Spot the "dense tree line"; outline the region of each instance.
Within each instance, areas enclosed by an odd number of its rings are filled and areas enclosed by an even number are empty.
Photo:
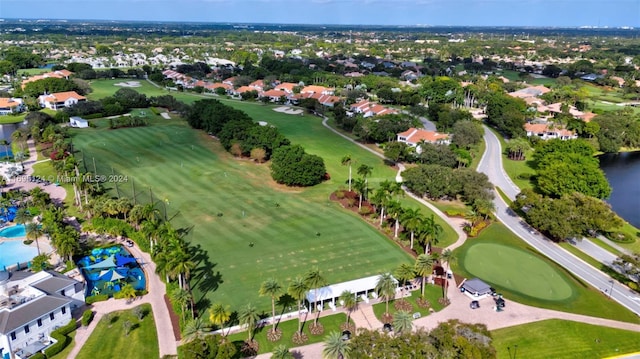
[[[522,99],[515,98],[503,93],[494,93],[488,97],[486,110],[487,118],[487,123],[508,137],[513,138],[525,136],[524,130],[526,104]]]
[[[559,198],[545,197],[528,189],[521,192],[512,204],[512,208],[523,212],[527,222],[552,238],[560,241],[575,237],[592,236],[596,233],[610,234],[623,225],[623,221],[613,212],[608,204],[601,200],[575,192],[566,194]]]
[[[366,118],[362,117],[358,117],[357,121],[353,128],[353,134],[357,136],[362,142],[369,142],[382,143],[395,140],[398,133],[405,131],[409,128],[419,126],[419,121],[407,115],[401,115],[393,114]]]
[[[536,183],[539,191],[548,196],[558,198],[564,195],[579,192],[585,195],[603,199],[610,195],[611,189],[603,172],[600,168],[598,160],[594,156],[595,150],[589,143],[583,140],[564,141],[557,139],[547,141],[542,141],[537,145],[534,154],[534,159],[537,169]]]
[[[27,83],[22,90],[22,94],[28,96],[37,97],[45,93],[51,93],[71,91],[76,91],[78,94],[83,95],[87,93],[87,89],[83,89],[80,85],[72,80],[70,80],[59,78],[46,78],[40,80]]]
[[[12,64],[11,68],[17,69],[30,68],[35,68],[39,67],[44,64],[43,58],[39,55],[25,49],[18,47],[10,47],[2,51],[1,59],[5,61]]]
[[[599,126],[599,130],[597,133],[598,143],[601,151],[609,153],[616,153],[623,147],[640,147],[640,118],[631,111],[627,110],[620,111],[605,113],[594,118],[593,122]]]
[[[307,154],[301,146],[297,145],[291,146],[289,140],[278,131],[276,127],[258,125],[244,112],[228,106],[215,99],[198,100],[187,110],[185,116],[189,124],[194,128],[203,130],[212,135],[218,137],[222,145],[235,156],[251,156],[254,160],[261,162],[272,158],[271,172],[273,179],[280,183],[292,186],[311,186],[319,183],[324,179],[326,172],[324,161],[318,156]]]
[[[496,352],[492,345],[491,335],[484,325],[462,323],[455,320],[441,323],[431,331],[420,329],[413,332],[409,331],[394,335],[388,335],[379,331],[367,330],[362,330],[347,343],[344,350],[349,358],[476,358],[496,358]],[[325,347],[332,347],[331,342],[327,342]]]
[[[439,165],[420,165],[403,171],[404,183],[410,191],[420,196],[426,196],[432,199],[436,200],[448,197],[451,198],[459,198],[469,204],[473,204],[479,201],[489,201],[493,199],[492,186],[485,174],[479,173],[472,169],[464,168],[453,169]]]
[[[121,88],[111,96],[106,97],[98,101],[88,101],[80,102],[63,110],[69,116],[81,116],[96,115],[103,117],[119,115],[126,113],[135,108],[146,108],[152,106],[166,108],[171,111],[184,111],[188,106],[177,100],[172,95],[164,95],[147,98],[147,96],[129,88]]]

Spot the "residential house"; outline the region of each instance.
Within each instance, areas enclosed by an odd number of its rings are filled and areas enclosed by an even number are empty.
[[[55,342],[49,336],[53,330],[68,323],[72,318],[71,313],[74,309],[84,305],[84,284],[72,279],[54,272],[42,271],[37,273],[0,271],[0,354],[4,358],[12,358],[23,359],[43,350]]]
[[[398,113],[399,112],[395,109],[383,106],[379,104],[370,102],[366,100],[350,105],[350,112],[353,114],[362,114],[364,118],[368,117],[385,115]]]
[[[552,123],[526,123],[524,126],[526,132],[529,137],[535,136],[543,140],[554,139],[568,140],[573,139],[577,139],[578,135],[574,132],[566,129],[563,127],[558,125],[557,127]]]
[[[295,83],[283,82],[274,87],[275,90],[284,91],[288,93],[288,94],[292,94],[294,92],[293,89],[299,85]]]
[[[253,88],[257,91],[260,92],[264,90],[265,85],[263,80],[256,80],[249,84],[248,86]]]
[[[78,94],[74,91],[67,91],[69,92],[64,92],[48,94],[42,95],[38,97],[38,101],[41,107],[45,107],[53,110],[57,110],[61,108],[70,107],[76,104],[76,103],[86,101],[86,97],[82,96]]]
[[[312,85],[308,86],[305,86],[300,92],[301,94],[310,93],[326,95],[333,95],[334,93],[334,89],[316,85]]]
[[[538,97],[551,91],[550,89],[544,86],[541,85],[537,86],[531,86],[509,93],[510,96],[523,99],[531,97]]]
[[[289,94],[287,92],[280,90],[279,90],[274,89],[263,92],[262,91],[259,95],[260,98],[268,98],[270,102],[280,102],[283,98],[286,99]]]
[[[416,148],[416,152],[421,153],[421,149],[419,145],[423,141],[427,143],[438,144],[450,144],[450,135],[422,129],[411,128],[401,133],[397,134],[397,141],[404,143],[412,147]]]
[[[70,76],[74,73],[65,69],[63,70],[59,70],[39,75],[32,76],[22,81],[21,88],[22,86],[23,90],[27,83],[38,81],[43,79],[50,78],[69,79]]]
[[[0,115],[7,115],[13,113],[18,113],[24,111],[24,104],[22,99],[18,98],[0,98]]]
[[[226,92],[229,93],[233,90],[233,85],[230,85],[226,83],[212,83],[214,84],[209,83],[204,87],[208,90],[214,92],[217,88],[221,88],[225,89]]]

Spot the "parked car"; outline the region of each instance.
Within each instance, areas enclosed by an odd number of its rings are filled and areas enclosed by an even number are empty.
[[[480,301],[475,300],[470,303],[470,308],[473,309],[478,309],[480,307],[479,302]]]

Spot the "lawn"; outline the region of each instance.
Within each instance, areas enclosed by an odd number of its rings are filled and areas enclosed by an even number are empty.
[[[640,333],[618,329],[562,320],[546,320],[492,331],[493,345],[496,349],[498,358],[510,359],[516,357],[532,359],[539,358],[553,358],[557,359],[570,358],[601,358],[629,353],[638,351],[640,339]]]
[[[323,156],[333,179],[312,189],[289,188],[275,184],[270,178],[268,166],[233,158],[207,135],[190,129],[183,121],[162,119],[146,127],[113,130],[99,129],[72,130],[75,147],[83,151],[77,154],[93,172],[93,157],[100,173],[118,173],[127,175],[126,181],[118,183],[118,190],[131,197],[135,186],[137,201],[148,201],[151,195],[163,212],[165,207],[174,227],[188,229],[187,239],[208,253],[208,262],[202,261],[193,277],[194,294],[201,307],[208,307],[211,302],[221,302],[235,309],[250,301],[261,310],[269,310],[269,298],[257,296],[261,281],[274,276],[286,287],[288,281],[315,266],[320,267],[330,284],[372,275],[393,269],[401,263],[412,263],[413,259],[357,215],[330,201],[327,196],[346,178],[346,167],[341,166],[337,158],[338,154],[351,153],[363,163],[374,165],[373,181],[377,182],[393,173],[377,158],[352,144],[336,139],[328,147],[309,139],[308,151]],[[302,125],[311,123],[307,117],[296,116]],[[319,138],[329,141],[330,137],[323,135],[321,128],[317,128]]]
[[[520,249],[493,243],[478,243],[469,247],[464,258],[464,268],[474,276],[521,294],[530,297],[553,301],[559,301],[568,299],[573,295],[573,291],[566,279],[562,277],[560,273],[547,263],[532,253]],[[509,271],[504,268],[519,268],[519,271]]]
[[[265,326],[256,330],[254,338],[259,344],[259,353],[267,353],[272,351],[277,346],[283,344],[290,348],[300,346],[292,342],[291,338],[298,328],[298,319],[282,321],[276,326],[284,332],[282,338],[276,342],[272,342],[267,339],[266,334],[272,325]],[[323,340],[331,331],[340,331],[340,325],[346,322],[346,314],[342,313],[328,316],[320,317],[319,322],[324,326],[324,334],[320,335],[312,335],[309,331],[308,326],[313,323],[315,316],[310,313],[303,324],[303,331],[309,339],[304,345],[325,341]],[[248,332],[244,332],[236,333],[228,336],[228,339],[235,343],[239,348],[248,336]]]
[[[471,259],[467,259],[468,255],[475,256],[476,246],[481,246],[481,252],[486,252],[487,247],[483,250],[483,245],[505,246],[514,251],[519,251],[520,260],[507,259],[507,255],[500,264],[499,270],[508,275],[520,276],[526,281],[525,286],[534,283],[542,284],[543,278],[537,278],[540,273],[531,271],[536,269],[547,273],[546,277],[555,283],[543,284],[541,288],[545,286],[556,288],[562,288],[564,283],[570,287],[572,295],[568,297],[561,299],[565,295],[552,298],[545,298],[526,292],[514,283],[499,283],[500,277],[495,283],[489,278],[481,277],[503,294],[505,298],[529,305],[556,310],[636,323],[640,323],[636,315],[620,305],[607,299],[601,292],[580,281],[568,272],[552,261],[540,254],[516,236],[500,223],[493,223],[477,237],[469,240],[462,246],[454,251],[457,261],[452,264],[453,272],[468,278],[474,277],[475,263],[467,269],[467,263],[471,264]],[[498,256],[489,252],[489,256]],[[535,262],[535,266],[528,263]]]
[[[442,296],[443,291],[441,287],[433,285],[427,285],[425,288],[425,299],[429,301],[433,310],[438,311],[443,310],[443,305],[437,300],[443,297]],[[409,312],[412,313],[419,312],[423,317],[429,315],[429,308],[422,308],[418,306],[416,301],[421,295],[420,288],[411,292],[411,296],[403,298],[413,305],[413,310]],[[386,305],[384,301],[373,305],[374,315],[381,321],[386,309]],[[394,314],[396,311],[392,299],[389,303],[389,310],[390,314]],[[449,290],[456,290],[456,288],[449,288]]]
[[[114,316],[109,324],[106,318],[102,318],[89,338],[80,351],[77,357],[79,359],[98,359],[117,358],[124,359],[129,358],[133,359],[142,358],[158,358],[159,354],[157,334],[152,312],[150,304],[145,304],[141,306],[146,310],[146,314],[142,320],[138,320],[131,310],[125,311],[114,312]],[[128,337],[125,333],[123,325],[127,320],[133,325]]]

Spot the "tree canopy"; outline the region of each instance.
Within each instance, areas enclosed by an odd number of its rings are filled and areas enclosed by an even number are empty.
[[[271,175],[276,182],[292,186],[312,186],[318,184],[325,178],[326,170],[323,159],[315,155],[307,154],[302,146],[298,145],[279,146],[272,154]]]

